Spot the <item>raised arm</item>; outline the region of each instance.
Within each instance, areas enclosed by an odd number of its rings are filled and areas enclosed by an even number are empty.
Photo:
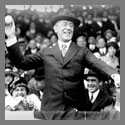
[[[111,79],[112,78],[115,82],[116,87],[119,87],[120,85],[120,74],[116,71],[110,66],[105,63],[104,61],[100,60],[94,56],[92,52],[87,49],[85,49],[85,59],[86,67],[93,70],[94,71],[100,74],[101,76],[102,74],[102,78],[110,78]]]
[[[32,69],[41,67],[41,66],[43,62],[43,57],[42,53],[44,52],[38,52],[38,53],[26,56],[23,56],[20,50],[17,40],[15,33],[15,27],[14,18],[13,20],[12,16],[6,16],[5,19],[5,34],[7,37],[7,39],[5,39],[6,44],[10,57],[11,61],[14,63],[17,68],[25,70],[30,70]]]

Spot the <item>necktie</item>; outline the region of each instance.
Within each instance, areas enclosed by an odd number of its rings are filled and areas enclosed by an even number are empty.
[[[63,57],[66,55],[67,49],[66,51],[67,46],[64,44],[63,45],[62,43],[61,50]]]
[[[93,93],[91,93],[91,96],[90,101],[93,102]]]

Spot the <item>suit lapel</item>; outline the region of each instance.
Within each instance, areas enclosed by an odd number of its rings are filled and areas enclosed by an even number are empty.
[[[100,91],[96,99],[93,104],[92,110],[93,110],[97,107],[103,102],[104,98],[104,94],[100,89]]]
[[[80,48],[73,43],[71,41],[71,43],[67,52],[64,58],[64,62],[63,65],[66,65],[72,58]]]
[[[58,43],[53,47],[52,46],[51,51],[55,58],[62,64],[63,64],[64,60],[60,51]]]

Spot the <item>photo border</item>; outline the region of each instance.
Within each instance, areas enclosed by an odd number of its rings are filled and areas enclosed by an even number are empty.
[[[105,121],[106,122],[102,121],[95,120],[94,122],[92,121],[88,121],[76,120],[78,121],[70,120],[64,121],[59,120],[55,120],[51,121],[52,120],[46,120],[28,121],[20,120],[16,121],[16,120],[11,121],[5,120],[5,116],[4,101],[5,97],[4,92],[4,83],[3,85],[5,78],[4,80],[5,74],[4,75],[5,65],[5,56],[4,49],[5,45],[4,40],[5,42],[4,33],[4,25],[5,5],[38,5],[42,4],[46,5],[50,5],[55,3],[57,5],[61,4],[62,6],[63,4],[70,5],[108,5],[120,5],[121,22],[121,27],[120,35],[123,36],[122,33],[125,33],[125,31],[121,31],[125,29],[124,27],[124,23],[123,25],[122,22],[124,22],[124,18],[123,13],[125,12],[123,9],[125,8],[124,5],[125,5],[123,1],[122,3],[122,0],[83,0],[74,0],[76,1],[68,0],[62,0],[64,1],[58,0],[6,0],[0,4],[0,23],[1,21],[0,28],[0,73],[1,71],[0,80],[1,81],[0,88],[0,96],[1,94],[0,101],[0,124],[3,125],[20,125],[24,124],[29,125],[40,124],[47,125],[51,124],[52,125],[81,125],[85,124],[90,125],[90,124],[101,125],[106,124],[119,125],[120,122],[121,123],[124,118],[121,117],[124,116],[125,116],[123,113],[124,113],[124,108],[121,108],[120,119],[121,120]],[[122,75],[125,70],[124,69],[124,65],[121,64],[125,64],[124,61],[125,59],[122,54],[124,54],[124,52],[122,52],[121,55],[122,58],[123,56],[123,60],[121,57],[121,62],[123,62],[119,65],[122,67],[120,72],[122,77]],[[125,99],[121,100],[121,104],[124,105],[124,100]],[[125,51],[124,47],[123,49],[121,48],[125,45],[122,45],[120,49],[122,50]],[[124,86],[122,79],[121,80],[122,86]],[[121,95],[123,95],[124,89],[123,92],[121,89]],[[121,36],[121,41],[123,41],[122,38]],[[122,42],[122,44],[124,44],[125,42]],[[123,123],[124,125],[124,122]]]

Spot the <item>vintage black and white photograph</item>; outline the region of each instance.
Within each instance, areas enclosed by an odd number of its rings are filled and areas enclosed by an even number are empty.
[[[120,5],[5,5],[5,120],[120,120]]]

